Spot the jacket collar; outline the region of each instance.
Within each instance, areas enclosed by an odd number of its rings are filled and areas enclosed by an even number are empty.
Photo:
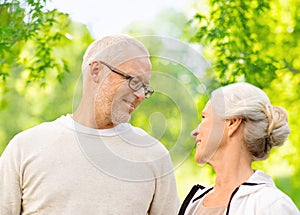
[[[275,187],[275,185],[271,177],[260,170],[256,170],[249,178],[249,179],[238,187],[237,186],[238,190],[239,191],[234,194],[234,198],[238,198],[256,192],[264,187]],[[205,187],[201,186],[198,188],[200,188],[194,196],[192,202],[194,202],[198,200],[203,198],[213,187],[212,186],[208,187]]]
[[[241,186],[240,184],[239,190],[236,194],[236,198],[243,196],[248,195],[252,193],[256,192],[264,187],[275,187],[275,185],[271,177],[260,170],[256,170],[252,176],[244,183]]]

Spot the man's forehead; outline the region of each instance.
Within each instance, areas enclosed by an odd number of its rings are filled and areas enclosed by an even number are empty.
[[[143,57],[144,58],[139,58],[131,59],[127,61],[122,63],[115,67],[117,69],[131,76],[132,76],[136,77],[140,79],[146,84],[148,84],[151,77],[152,70],[151,63],[149,58]]]
[[[117,62],[116,61],[114,66],[120,66],[124,64],[128,64],[141,63],[145,62],[150,63],[151,66],[150,57],[147,55],[138,55],[140,56],[125,57],[121,57]]]

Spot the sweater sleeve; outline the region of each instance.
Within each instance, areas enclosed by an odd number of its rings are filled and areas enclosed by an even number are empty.
[[[21,212],[21,189],[20,184],[21,180],[20,175],[20,155],[18,145],[15,137],[8,145],[0,158],[0,214],[11,215],[19,215]]]
[[[172,165],[170,157],[168,156],[166,161],[163,163],[165,169],[164,173],[166,173],[160,177],[156,179],[155,187],[155,191],[152,202],[151,206],[148,213],[150,215],[174,215],[178,214],[180,203],[177,192],[176,183]],[[165,171],[168,170],[170,171]]]

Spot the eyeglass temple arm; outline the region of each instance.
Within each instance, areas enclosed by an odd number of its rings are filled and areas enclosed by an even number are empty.
[[[106,63],[100,60],[98,61],[106,66],[112,71],[126,78],[126,79],[130,79],[133,78],[133,77],[129,75],[124,73],[116,68],[110,65],[109,65]]]

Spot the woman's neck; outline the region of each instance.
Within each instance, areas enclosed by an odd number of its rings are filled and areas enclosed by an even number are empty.
[[[222,191],[223,190],[228,190],[234,189],[238,186],[244,182],[248,180],[248,178],[252,175],[254,171],[251,167],[252,161],[250,156],[247,151],[242,148],[244,147],[228,147],[228,148],[219,153],[213,159],[210,164],[216,172],[216,177],[214,189]]]

